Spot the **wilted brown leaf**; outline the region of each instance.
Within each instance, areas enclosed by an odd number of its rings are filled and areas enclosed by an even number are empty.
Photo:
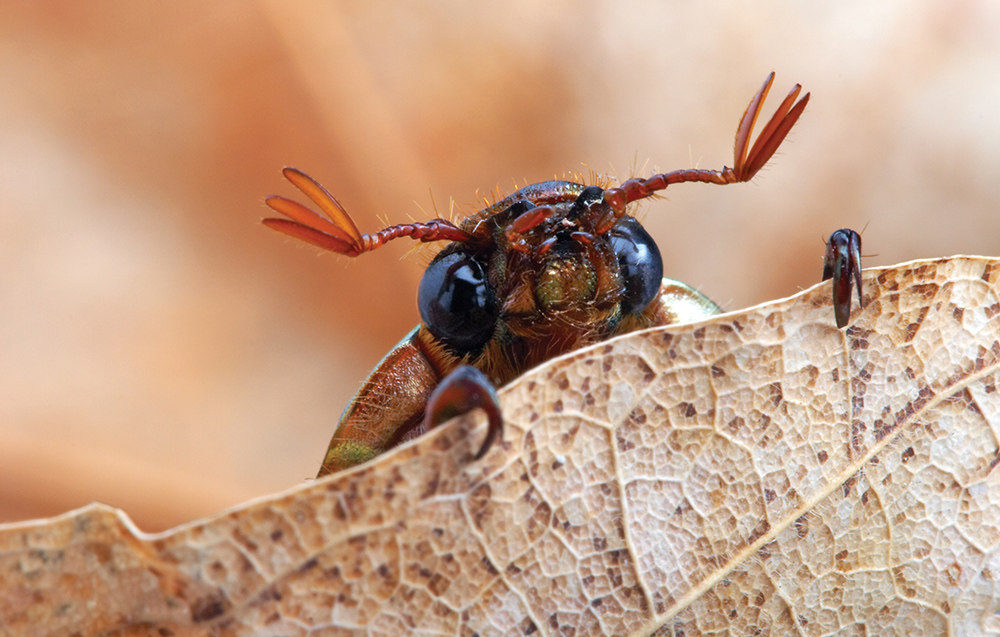
[[[1000,481],[997,476],[1000,401],[995,385],[1000,355],[1000,259],[962,258],[912,263],[865,273],[867,307],[846,331],[835,329],[827,284],[788,299],[695,325],[652,330],[578,352],[534,370],[501,392],[507,423],[504,445],[481,462],[467,462],[483,433],[456,421],[367,465],[154,537],[138,532],[121,512],[97,504],[52,520],[5,526],[0,534],[0,627],[11,634],[144,634],[306,634],[310,629],[392,635],[415,630],[437,634],[914,634],[929,635],[994,633],[1000,597]]]

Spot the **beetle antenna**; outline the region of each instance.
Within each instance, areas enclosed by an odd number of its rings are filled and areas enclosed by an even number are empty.
[[[457,227],[453,222],[442,219],[389,226],[373,234],[361,233],[350,216],[337,200],[316,181],[298,169],[288,167],[283,170],[284,176],[315,203],[324,214],[318,213],[292,200],[279,196],[268,197],[265,202],[270,208],[289,219],[267,218],[262,221],[268,227],[324,249],[352,257],[377,248],[387,242],[400,237],[407,237],[424,242],[444,240],[453,241],[467,241],[471,239],[471,235]]]
[[[722,185],[749,181],[770,159],[801,115],[809,100],[809,92],[796,102],[802,86],[796,84],[751,145],[750,138],[764,100],[772,85],[775,74],[772,72],[752,99],[741,119],[737,129],[734,152],[734,168],[725,167],[720,170],[686,169],[653,175],[646,179],[629,179],[616,188],[605,190],[605,200],[615,212],[614,218],[609,220],[608,229],[623,215],[627,204],[650,195],[675,183],[698,182]]]

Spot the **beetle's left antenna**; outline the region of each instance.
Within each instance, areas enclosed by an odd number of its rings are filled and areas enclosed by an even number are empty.
[[[809,100],[809,92],[796,102],[802,87],[797,83],[778,108],[751,146],[750,140],[754,126],[775,76],[773,71],[750,102],[741,119],[736,133],[733,168],[725,167],[721,170],[687,169],[654,175],[646,179],[629,179],[616,188],[610,188],[605,191],[605,200],[615,212],[618,219],[623,215],[627,204],[650,195],[674,183],[699,182],[723,185],[748,181],[754,177],[773,155],[803,112]]]

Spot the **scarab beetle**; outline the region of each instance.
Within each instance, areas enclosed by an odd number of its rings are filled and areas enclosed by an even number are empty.
[[[289,219],[265,218],[265,225],[325,249],[352,257],[371,250],[402,236],[423,241],[451,241],[429,264],[419,286],[418,305],[422,322],[385,356],[345,409],[323,461],[320,476],[361,463],[457,413],[482,406],[490,417],[490,429],[477,457],[481,457],[501,434],[502,421],[492,387],[503,385],[526,370],[560,354],[641,328],[698,320],[720,312],[718,306],[693,288],[663,276],[661,255],[655,241],[627,211],[628,204],[682,181],[727,184],[749,181],[772,156],[807,105],[809,93],[798,99],[801,87],[796,84],[751,146],[751,133],[774,77],[772,72],[751,101],[737,128],[733,167],[720,170],[689,169],[631,179],[609,189],[566,181],[550,181],[529,185],[456,224],[443,219],[390,226],[371,235],[361,233],[343,207],[318,183],[298,169],[286,168],[283,175],[314,202],[325,216],[281,196],[268,197],[266,204]]]

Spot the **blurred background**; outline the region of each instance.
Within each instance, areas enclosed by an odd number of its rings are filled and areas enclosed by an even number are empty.
[[[368,371],[417,321],[416,286],[432,252],[402,241],[353,261],[298,244],[260,226],[266,194],[301,197],[279,174],[285,164],[304,169],[332,190],[366,232],[401,222],[479,208],[482,196],[579,170],[629,177],[678,168],[731,166],[734,130],[746,104],[771,69],[778,75],[761,124],[796,81],[813,93],[810,106],[777,155],[751,185],[680,185],[641,208],[645,224],[664,252],[666,274],[693,284],[730,311],[792,294],[819,281],[824,238],[839,227],[863,228],[867,267],[955,254],[1000,254],[1000,5],[986,0],[807,3],[551,2],[464,3],[326,2],[19,3],[0,4],[0,522],[53,515],[95,500],[124,508],[144,530],[160,530],[300,483],[315,474],[339,414]]]

